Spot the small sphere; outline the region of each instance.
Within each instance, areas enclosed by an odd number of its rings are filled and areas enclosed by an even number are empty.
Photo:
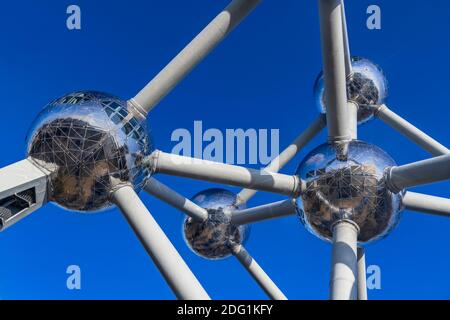
[[[358,123],[362,123],[370,120],[373,116],[373,110],[368,106],[375,105],[380,105],[384,103],[387,97],[388,91],[388,87],[386,78],[382,70],[375,64],[368,59],[357,57],[352,57],[352,72],[347,81],[347,94],[348,100],[354,102],[359,106],[358,113]],[[321,72],[318,77],[314,86],[314,93],[317,104],[321,113],[326,113],[325,81],[324,83],[323,71]]]
[[[29,158],[39,166],[51,173],[49,199],[59,205],[70,210],[85,212],[93,212],[109,208],[112,204],[109,199],[111,190],[119,184],[132,184],[137,192],[148,174],[142,165],[142,159],[151,153],[152,147],[147,131],[145,122],[134,117],[127,109],[127,102],[105,93],[86,91],[71,93],[55,100],[45,107],[37,117],[33,123],[27,137],[27,151]]]
[[[190,249],[198,255],[204,258],[212,260],[223,259],[231,255],[235,246],[245,243],[249,234],[249,227],[245,225],[238,226],[231,223],[231,213],[238,209],[243,209],[245,206],[236,206],[237,197],[234,193],[221,189],[209,189],[199,193],[192,198],[192,201],[209,212],[207,220],[200,222],[188,217],[185,219],[183,231],[185,240]]]
[[[361,141],[354,140],[348,144],[346,156],[341,155],[342,147],[335,144],[324,144],[312,151],[302,162],[297,170],[297,174],[307,185],[298,202],[299,213],[303,223],[309,231],[320,238],[328,241],[332,239],[332,229],[336,222],[344,220],[353,221],[359,228],[358,240],[360,244],[365,244],[382,238],[389,234],[399,222],[402,205],[403,192],[396,194],[387,189],[384,172],[386,168],[396,165],[393,159],[380,148]]]

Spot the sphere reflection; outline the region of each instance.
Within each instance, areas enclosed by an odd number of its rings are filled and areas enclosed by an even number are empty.
[[[210,189],[199,193],[192,198],[192,201],[209,212],[208,219],[202,222],[197,221],[189,217],[185,221],[183,230],[186,243],[193,252],[202,257],[208,259],[222,259],[231,255],[235,246],[243,243],[247,240],[249,233],[249,227],[245,225],[239,226],[231,224],[231,212],[237,209],[243,209],[243,206],[236,207],[237,196],[235,194],[223,189]]]
[[[141,165],[141,160],[153,150],[147,132],[145,122],[137,119],[127,111],[127,102],[110,95],[97,92],[88,91],[86,92],[75,92],[57,99],[45,107],[35,120],[28,134],[28,156],[39,166],[51,172],[49,199],[67,209],[81,211],[95,211],[107,208],[111,205],[109,195],[112,189],[119,184],[129,183],[133,185],[135,189],[139,189],[147,173]]]
[[[341,149],[337,144],[324,144],[312,151],[301,163],[297,173],[306,183],[306,189],[302,194],[298,207],[302,208],[299,213],[304,224],[310,232],[323,239],[328,240],[332,239],[332,229],[335,223],[342,220],[349,220],[354,222],[360,229],[358,241],[362,244],[374,241],[387,235],[398,223],[402,209],[402,202],[403,192],[395,194],[388,190],[383,173],[387,167],[395,166],[395,162],[382,150],[377,147],[361,141],[351,141],[348,146],[347,156],[342,158]]]
[[[358,115],[358,122],[361,123],[373,118],[373,110],[367,106],[374,105],[379,105],[384,103],[387,97],[388,91],[387,81],[383,72],[376,64],[367,59],[358,57],[354,57],[352,60],[352,72],[347,81],[347,92],[348,100],[354,102],[359,106]],[[321,113],[326,113],[326,108],[325,86],[323,72],[321,72],[316,81],[314,88],[314,93],[317,104]]]

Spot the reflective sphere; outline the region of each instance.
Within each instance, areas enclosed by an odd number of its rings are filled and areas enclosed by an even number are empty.
[[[222,259],[231,255],[235,246],[243,243],[247,240],[249,233],[249,227],[245,225],[239,226],[231,224],[231,212],[237,209],[242,209],[243,206],[236,207],[237,196],[235,194],[223,189],[210,189],[199,193],[192,198],[193,202],[207,210],[209,215],[207,221],[199,222],[189,217],[185,221],[183,231],[186,242],[192,251],[203,258],[210,259]]]
[[[373,118],[373,110],[367,106],[374,105],[379,105],[384,103],[387,97],[388,91],[387,80],[382,70],[376,65],[367,59],[358,57],[354,57],[352,60],[352,73],[347,80],[347,92],[348,100],[355,102],[359,106],[358,115],[358,122],[361,123]],[[326,113],[326,105],[325,86],[323,72],[321,72],[316,81],[314,88],[314,93],[317,105],[322,113]]]
[[[145,122],[137,119],[127,111],[127,102],[103,93],[89,91],[72,93],[55,100],[45,107],[35,120],[28,134],[28,156],[38,165],[51,172],[49,199],[67,209],[86,212],[101,210],[111,206],[109,199],[110,191],[119,184],[130,183],[138,190],[147,174],[141,164],[142,159],[151,153],[152,147],[146,128]]]
[[[324,144],[312,151],[301,163],[297,173],[306,183],[306,189],[298,200],[299,213],[304,224],[310,232],[323,239],[332,240],[332,229],[335,223],[342,220],[349,220],[354,222],[360,229],[358,240],[360,244],[371,242],[386,236],[398,223],[402,209],[402,202],[403,192],[395,194],[388,190],[384,176],[385,168],[396,165],[391,157],[379,148],[364,142],[354,140],[348,144],[348,151],[345,157],[342,153],[342,147],[336,144]]]

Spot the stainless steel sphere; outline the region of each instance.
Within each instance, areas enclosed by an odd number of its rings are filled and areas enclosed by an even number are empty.
[[[342,147],[336,144],[324,144],[315,149],[303,160],[298,169],[297,173],[306,183],[306,189],[298,200],[299,213],[304,224],[310,232],[322,239],[332,240],[332,229],[335,223],[342,220],[349,220],[354,222],[359,228],[358,240],[360,244],[372,242],[385,236],[391,232],[398,223],[402,209],[402,202],[403,192],[396,194],[387,189],[384,175],[385,169],[395,165],[394,160],[386,153],[376,146],[360,141],[353,141],[347,146],[348,150],[345,157],[342,153]]]
[[[348,100],[354,102],[359,106],[358,113],[358,122],[361,123],[367,121],[373,117],[373,109],[369,108],[370,105],[379,105],[384,103],[387,97],[388,91],[387,81],[383,72],[378,66],[367,59],[358,57],[354,57],[352,60],[352,72],[347,81],[347,92]],[[325,88],[323,72],[321,72],[316,81],[314,88],[314,93],[317,104],[321,113],[326,113],[326,105]]]
[[[231,224],[231,212],[237,209],[242,209],[242,206],[236,207],[237,196],[235,194],[223,189],[210,189],[199,193],[192,198],[193,202],[207,210],[209,215],[207,220],[202,222],[196,221],[189,217],[185,219],[183,230],[185,240],[190,249],[198,255],[204,258],[214,260],[226,258],[233,253],[233,248],[237,245],[243,244],[247,240],[249,233],[249,227],[245,225],[243,226],[238,226]]]
[[[152,147],[144,121],[136,119],[132,114],[128,112],[126,102],[110,95],[97,92],[88,91],[72,93],[57,99],[46,106],[34,121],[28,135],[28,156],[38,165],[51,172],[49,199],[66,209],[87,212],[97,211],[110,207],[109,195],[112,189],[119,184],[131,183],[137,191],[147,174],[141,163],[142,159],[151,153]]]

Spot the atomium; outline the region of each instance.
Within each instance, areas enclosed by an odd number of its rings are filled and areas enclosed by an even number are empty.
[[[145,122],[137,119],[127,111],[127,103],[111,95],[92,91],[71,93],[55,100],[45,107],[37,117],[32,125],[27,137],[28,155],[37,165],[51,172],[49,196],[50,200],[67,209],[86,212],[92,212],[110,207],[109,195],[112,189],[119,185],[129,183],[138,191],[147,173],[141,165],[141,160],[152,152],[152,145],[147,131]]]
[[[396,165],[394,160],[380,148],[365,142],[355,140],[349,143],[347,154],[343,157],[341,147],[337,144],[326,143],[316,148],[303,160],[296,173],[306,182],[306,188],[298,202],[299,212],[302,221],[308,230],[318,237],[329,241],[332,239],[333,227],[337,222],[344,220],[352,221],[359,229],[358,242],[363,244],[375,241],[389,234],[399,221],[402,208],[402,200],[403,192],[396,194],[388,190],[385,181],[385,169]]]
[[[231,223],[231,213],[238,209],[243,209],[245,206],[235,206],[237,197],[234,193],[221,189],[209,189],[195,195],[191,200],[195,203],[208,211],[208,218],[204,221],[197,221],[189,217],[185,219],[183,230],[185,240],[190,249],[198,255],[204,258],[214,260],[226,258],[233,254],[233,250],[236,245],[244,244],[248,238],[249,234],[249,227],[245,225],[236,226]]]
[[[361,57],[352,57],[352,71],[347,80],[347,99],[357,104],[358,108],[358,123],[363,123],[369,120],[373,117],[373,109],[369,106],[376,105],[380,105],[384,103],[388,94],[388,87],[386,78],[381,68],[369,60]],[[322,113],[326,114],[326,102],[324,76],[321,71],[314,85],[314,94],[317,106]]]
[[[307,229],[321,239],[332,242],[330,299],[367,299],[365,269],[365,248],[357,246],[374,242],[390,234],[399,222],[403,208],[450,217],[450,199],[407,191],[411,187],[450,179],[450,150],[396,114],[385,105],[387,94],[387,81],[381,69],[367,59],[351,57],[344,2],[339,0],[319,0],[322,52],[325,72],[319,76],[315,84],[315,98],[322,114],[263,170],[198,159],[153,149],[144,119],[155,106],[197,65],[259,4],[260,0],[233,0],[218,16],[136,95],[125,101],[110,95],[93,91],[77,92],[56,99],[39,114],[28,133],[27,158],[0,169],[0,232],[52,201],[66,209],[84,212],[93,212],[117,206],[178,298],[188,300],[211,299],[207,293],[140,198],[137,193],[141,189],[188,215],[183,224],[183,236],[188,247],[196,254],[206,259],[217,260],[233,255],[272,299],[287,299],[283,293],[244,247],[249,234],[249,224],[298,214]],[[374,115],[432,154],[432,158],[398,166],[390,156],[378,147],[358,140],[357,124],[370,120]],[[237,194],[221,189],[210,189],[199,193],[190,200],[154,178],[153,174],[165,174],[244,188]],[[316,148],[304,158],[294,175],[279,173],[326,125],[328,132],[328,142]],[[285,200],[243,209],[258,190],[288,196]],[[278,230],[270,230],[268,235],[277,237]],[[270,115],[278,111],[273,108],[266,113]]]

